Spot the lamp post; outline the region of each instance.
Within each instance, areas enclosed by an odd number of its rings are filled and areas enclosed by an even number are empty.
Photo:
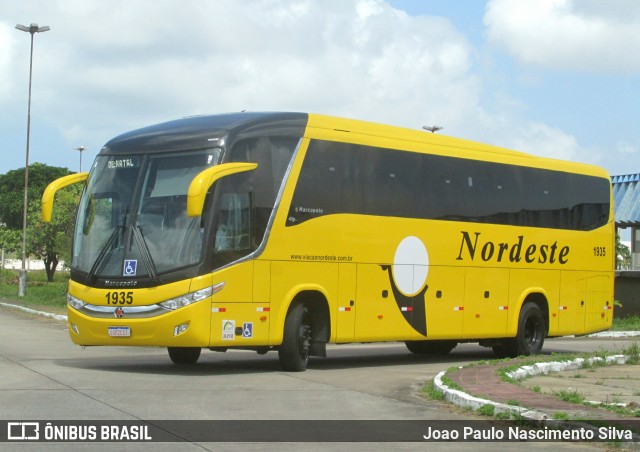
[[[82,170],[82,152],[86,150],[87,149],[83,146],[80,146],[72,149],[75,150],[79,151],[80,156],[79,165],[79,171],[81,174]]]
[[[40,27],[37,23],[33,23],[28,27],[23,25],[17,24],[15,28],[21,31],[30,33],[31,37],[30,55],[29,78],[28,110],[27,123],[26,157],[25,164],[24,192],[22,244],[22,265],[19,277],[19,297],[24,297],[26,293],[27,272],[26,269],[26,237],[27,215],[28,181],[29,152],[30,138],[30,119],[31,97],[32,75],[33,49],[34,37],[35,33],[45,32],[51,29],[47,26]]]

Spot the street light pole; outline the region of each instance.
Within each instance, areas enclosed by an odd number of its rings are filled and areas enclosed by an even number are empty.
[[[79,151],[80,155],[79,170],[80,174],[82,171],[82,152],[86,150],[87,149],[83,146],[80,146],[72,149],[75,150]]]
[[[28,111],[27,122],[26,158],[25,163],[24,191],[22,245],[22,265],[19,278],[19,288],[18,297],[24,297],[26,293],[27,272],[26,269],[26,238],[27,216],[28,180],[29,153],[30,139],[30,120],[31,98],[32,74],[33,52],[34,37],[35,33],[45,32],[51,29],[47,26],[39,27],[37,23],[33,23],[28,27],[18,24],[15,28],[21,31],[27,32],[31,34],[30,56],[29,77]]]

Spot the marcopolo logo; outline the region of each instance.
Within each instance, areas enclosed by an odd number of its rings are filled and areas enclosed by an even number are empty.
[[[512,242],[494,242],[490,240],[483,240],[480,232],[474,232],[472,236],[468,231],[461,231],[461,239],[459,253],[455,260],[464,260],[469,257],[472,262],[478,256],[482,261],[505,262],[518,263],[523,261],[530,264],[536,263],[541,264],[551,264],[558,263],[563,265],[568,263],[570,250],[569,246],[560,246],[557,241],[542,244],[538,243],[528,243],[524,235],[519,235],[516,241]]]

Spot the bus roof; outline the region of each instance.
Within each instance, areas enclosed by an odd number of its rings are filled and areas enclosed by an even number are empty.
[[[395,144],[401,144],[399,149],[420,151],[428,145],[428,152],[434,152],[446,155],[547,168],[564,171],[584,173],[602,177],[609,177],[604,169],[591,165],[541,157],[500,147],[423,131],[370,122],[315,114],[288,112],[238,112],[232,113],[186,117],[134,130],[120,135],[107,142],[101,150],[101,154],[122,154],[134,152],[162,152],[174,150],[214,147],[240,137],[254,136],[265,132],[283,134],[291,134],[301,136],[307,131],[312,136],[330,136],[334,140],[336,132],[345,134],[342,141],[350,141],[357,135],[364,137],[375,137],[377,141],[385,141],[391,148]]]
[[[284,132],[289,131],[301,136],[307,124],[308,115],[303,113],[246,112],[224,114],[193,116],[170,121],[130,131],[116,137],[107,142],[101,150],[102,154],[115,154],[135,152],[161,152],[188,148],[193,149],[199,148],[214,147],[219,140],[224,140],[242,134],[254,134],[266,129],[270,130],[278,129]]]
[[[538,156],[501,147],[424,131],[369,122],[314,114],[310,114],[308,128],[314,128],[318,130],[329,130],[365,136],[374,136],[381,140],[387,141],[391,146],[391,140],[405,145],[400,149],[417,151],[427,148],[429,152],[466,158],[537,167],[569,172],[582,173],[609,179],[609,175],[603,168],[589,164]],[[351,138],[344,141],[352,141]]]

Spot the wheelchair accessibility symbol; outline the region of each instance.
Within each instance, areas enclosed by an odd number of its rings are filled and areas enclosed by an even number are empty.
[[[123,272],[123,276],[136,276],[137,270],[137,260],[125,260],[124,263]]]
[[[245,322],[244,324],[243,322],[243,338],[252,338],[253,336],[253,323],[249,322]]]

